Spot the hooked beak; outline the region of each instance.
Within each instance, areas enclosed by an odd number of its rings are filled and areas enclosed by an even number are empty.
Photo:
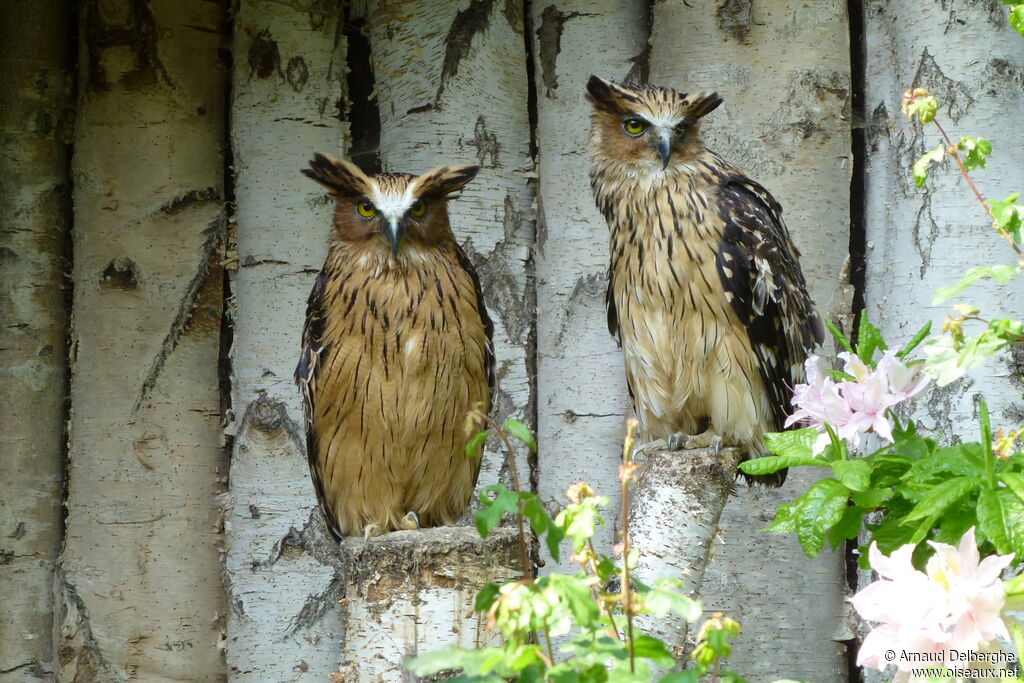
[[[670,159],[671,143],[670,132],[666,129],[662,128],[657,130],[657,136],[652,138],[651,145],[663,162],[663,170],[667,168]]]
[[[393,219],[389,219],[384,230],[386,236],[391,246],[392,255],[397,257],[399,243],[405,232],[405,228],[402,223]]]

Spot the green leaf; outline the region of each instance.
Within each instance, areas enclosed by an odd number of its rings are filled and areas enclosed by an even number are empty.
[[[1000,554],[1016,553],[1016,557],[1024,557],[1024,503],[1009,489],[984,490],[978,498],[977,512],[979,528],[992,542]]]
[[[858,326],[856,352],[858,357],[866,364],[873,367],[871,360],[876,350],[886,350],[887,346],[883,338],[880,330],[869,322],[866,311],[862,310]]]
[[[835,479],[822,479],[812,485],[804,495],[799,498],[804,500],[796,513],[797,539],[806,555],[811,558],[816,557],[824,545],[826,529],[830,528],[839,522],[844,514],[850,490]]]
[[[1016,242],[1021,242],[1021,226],[1024,221],[1024,206],[1015,204],[1020,193],[1013,193],[1005,200],[988,200],[984,203],[990,207],[997,225],[1012,234]]]
[[[781,432],[771,432],[764,435],[765,444],[768,451],[778,456],[814,458],[813,447],[819,433],[813,428],[804,428],[796,430]]]
[[[980,480],[972,477],[959,476],[948,480],[932,488],[928,492],[904,519],[905,523],[938,516],[947,508],[981,485]]]
[[[905,111],[906,115],[912,118],[916,114],[921,125],[931,122],[934,118],[939,105],[938,100],[931,94],[922,97],[918,97],[913,101],[906,104]]]
[[[931,327],[931,321],[927,321],[922,327],[906,345],[896,354],[898,358],[902,360],[905,357],[912,351],[926,338],[930,331]]]
[[[853,347],[839,329],[830,320],[826,319],[824,321],[826,327],[836,341],[839,346],[848,352],[853,353]]]
[[[854,491],[850,493],[850,498],[856,505],[869,510],[880,507],[891,494],[890,490],[886,488],[873,488],[862,492]]]
[[[991,154],[992,148],[990,141],[984,138],[980,138],[962,137],[957,148],[965,153],[963,160],[965,168],[969,171],[979,167],[983,169],[986,165],[986,157]]]
[[[913,165],[913,178],[917,187],[921,187],[927,178],[928,166],[932,163],[941,162],[945,156],[945,147],[942,145],[939,146],[921,156]]]
[[[534,436],[531,430],[522,422],[512,418],[508,418],[503,425],[503,430],[513,437],[526,445],[532,452],[536,452],[537,448],[537,444]]]
[[[698,676],[696,671],[692,669],[684,671],[671,673],[658,679],[658,683],[698,683]]]
[[[1018,4],[1011,8],[1008,20],[1011,26],[1024,37],[1024,3]]]
[[[695,623],[702,613],[702,606],[700,602],[681,593],[681,580],[668,578],[659,578],[654,581],[654,587],[644,595],[644,606],[651,613],[660,618],[673,611],[682,617],[689,623]]]
[[[847,506],[844,511],[841,520],[829,529],[828,536],[830,546],[835,549],[844,541],[858,538],[865,509],[857,506]]]
[[[924,344],[924,350],[927,357],[924,369],[927,374],[935,379],[937,386],[945,386],[966,374],[967,372],[983,365],[987,359],[996,354],[1011,342],[990,329],[988,329],[980,335],[966,339],[961,349],[957,349],[953,339],[946,335],[929,338]]]
[[[770,531],[776,533],[795,533],[797,529],[797,521],[796,514],[802,502],[800,497],[790,503],[781,505],[777,508],[773,522],[769,525],[763,528],[762,531]]]
[[[1013,472],[1003,472],[998,475],[998,479],[1004,483],[1023,503],[1024,501],[1024,474]]]
[[[862,460],[841,460],[829,463],[837,479],[852,491],[864,491],[869,488],[871,475],[871,466],[866,462]]]
[[[665,645],[662,641],[647,635],[641,634],[634,637],[633,646],[634,657],[643,657],[650,660],[660,667],[667,668],[672,666],[676,663],[675,660]]]
[[[933,296],[932,305],[938,305],[960,294],[976,281],[983,278],[992,278],[1002,284],[1007,284],[1018,271],[1014,265],[996,264],[998,265],[973,267],[954,285],[938,288]]]
[[[465,453],[468,458],[477,458],[480,456],[481,448],[486,441],[489,434],[489,430],[484,430],[477,433],[465,443]]]
[[[812,466],[827,467],[829,463],[815,457],[797,456],[767,456],[742,462],[739,466],[739,470],[747,474],[755,476],[770,474],[789,467],[804,466]]]
[[[474,611],[482,613],[488,611],[499,594],[500,590],[499,586],[495,583],[486,583],[477,594],[474,603]]]
[[[519,496],[516,492],[510,491],[500,484],[495,484],[484,488],[480,493],[478,498],[483,506],[475,515],[475,525],[481,537],[486,538],[500,522],[503,514],[507,512],[517,514]],[[493,501],[487,495],[492,492],[497,494]]]

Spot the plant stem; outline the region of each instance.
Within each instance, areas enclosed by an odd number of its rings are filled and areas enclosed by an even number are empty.
[[[546,643],[546,647],[548,655],[548,657],[553,664],[554,658],[553,651],[547,619],[545,617],[543,624],[543,631]]]
[[[635,430],[638,424],[637,419],[630,419],[627,424],[627,433],[623,450],[623,464],[620,469],[621,511],[623,546],[623,574],[621,590],[623,605],[627,621],[627,648],[629,656],[631,673],[635,673],[634,641],[633,626],[633,610],[630,586],[629,565],[629,555],[630,545],[628,523],[628,486],[633,466],[631,459]]]
[[[517,518],[519,538],[519,544],[520,560],[524,580],[532,579],[532,571],[528,554],[524,523],[524,503],[521,496],[522,493],[518,471],[515,461],[515,452],[507,434],[490,416],[483,415],[485,422],[494,429],[504,443],[506,460],[511,473],[513,487],[518,495],[517,502],[518,513]]]
[[[985,199],[976,186],[957,152],[958,146],[952,140],[936,118],[932,120],[943,137],[947,146],[946,151],[956,162],[963,177],[988,216],[992,222],[994,228],[1008,243],[1020,258],[1024,258],[1024,250],[1014,240],[1012,234],[1000,227],[990,207],[985,203]]]
[[[981,430],[981,440],[983,447],[983,460],[987,479],[990,489],[995,490],[997,485],[995,472],[994,456],[992,450],[992,439],[990,417],[986,401],[982,399],[979,406],[979,419]]]
[[[840,442],[833,428],[828,423],[823,423],[829,436],[834,449],[841,460],[847,460],[847,455],[846,450]]]

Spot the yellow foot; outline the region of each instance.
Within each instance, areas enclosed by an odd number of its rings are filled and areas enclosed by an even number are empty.
[[[420,528],[420,523],[417,514],[413,511],[409,511],[398,523],[399,528],[403,530],[415,530]]]
[[[364,539],[367,540],[372,537],[378,536],[384,533],[384,529],[375,523],[371,523],[364,527]]]

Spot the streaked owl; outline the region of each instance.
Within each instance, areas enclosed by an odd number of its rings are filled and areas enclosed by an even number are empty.
[[[489,410],[495,381],[492,329],[475,269],[453,236],[446,203],[477,174],[477,166],[440,167],[418,176],[397,172],[368,176],[353,164],[317,154],[304,173],[328,189],[335,202],[328,255],[309,297],[300,359],[294,375],[304,399],[309,465],[319,505],[334,536],[374,535],[402,528],[453,524],[466,509],[478,475],[480,462],[465,455],[463,426],[467,412],[480,402]]]
[[[609,329],[623,348],[627,384],[646,439],[666,438],[673,449],[688,441],[694,445],[737,445],[751,455],[764,455],[763,433],[783,430],[793,386],[803,380],[803,361],[823,337],[823,328],[808,293],[796,250],[781,216],[781,206],[766,189],[704,146],[699,135],[700,120],[723,102],[716,93],[688,94],[657,86],[618,85],[592,75],[587,87],[592,113],[590,181],[597,206],[610,226],[610,261],[607,303]],[[763,483],[780,485],[786,476],[785,471],[758,479]]]

